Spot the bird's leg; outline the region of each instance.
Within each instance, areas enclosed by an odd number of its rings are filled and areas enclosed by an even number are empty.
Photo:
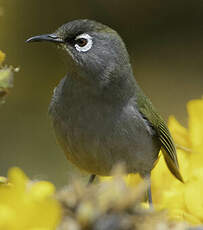
[[[89,179],[88,184],[88,185],[92,184],[94,180],[96,177],[96,175],[92,174]]]
[[[147,197],[149,204],[150,208],[153,208],[152,196],[151,187],[151,175],[150,175],[146,177],[147,181],[148,181],[149,185],[147,189]]]
[[[153,208],[152,196],[151,187],[151,182],[147,190],[147,195],[150,208]]]

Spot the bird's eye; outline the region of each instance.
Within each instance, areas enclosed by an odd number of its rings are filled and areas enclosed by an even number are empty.
[[[80,46],[80,47],[84,47],[88,42],[88,40],[84,38],[79,38],[81,39],[77,39],[75,43],[76,44]]]
[[[89,35],[85,33],[83,34],[82,34],[76,37],[75,40],[75,47],[78,52],[85,52],[91,49],[92,48],[93,40],[92,42],[92,37]]]

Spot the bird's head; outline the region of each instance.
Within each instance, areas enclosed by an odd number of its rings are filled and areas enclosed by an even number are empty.
[[[107,26],[97,22],[90,20],[85,19],[81,20],[75,20],[67,23],[58,28],[55,33],[36,36],[30,38],[26,42],[34,42],[47,41],[55,43],[68,53],[73,61],[75,68],[76,68],[85,75],[91,78],[98,78],[107,81],[110,79],[109,75],[115,73],[117,76],[123,72],[126,72],[126,68],[129,69],[130,67],[128,53],[126,49],[125,45],[120,37],[117,32]]]

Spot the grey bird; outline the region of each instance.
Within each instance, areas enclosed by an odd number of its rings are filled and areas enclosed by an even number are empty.
[[[176,178],[183,182],[179,169],[175,146],[165,122],[155,109],[149,99],[138,85],[135,79],[126,46],[116,31],[103,24],[90,20],[85,19],[83,20],[75,20],[62,25],[55,33],[36,36],[27,40],[27,42],[47,41],[56,43],[60,47],[67,53],[68,72],[56,88],[49,109],[49,113],[51,116],[56,136],[66,155],[68,160],[81,169],[91,174],[90,183],[96,175],[105,176],[109,176],[114,165],[123,161],[126,167],[127,173],[138,173],[144,178],[148,178],[157,160],[161,148],[166,162],[169,169]]]

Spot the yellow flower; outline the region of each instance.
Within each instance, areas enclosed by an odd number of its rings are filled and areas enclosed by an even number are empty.
[[[50,183],[45,181],[34,182],[30,181],[28,177],[18,168],[11,168],[8,173],[8,184],[5,180],[1,183],[0,184],[0,230],[54,230],[59,223],[61,216],[61,208],[57,200],[53,197],[55,190],[54,186]]]
[[[181,183],[170,174],[164,161],[162,155],[154,170],[152,172],[152,193],[155,206],[158,209],[167,209],[171,219],[178,220],[187,221],[193,224],[203,224],[203,98],[198,100],[193,100],[188,103],[187,108],[189,116],[188,123],[188,129],[187,129],[180,125],[178,121],[172,116],[169,120],[169,128],[173,137],[175,142],[179,147],[177,151],[181,172],[185,181],[185,185]]]
[[[0,66],[2,64],[4,60],[6,55],[0,50]]]

